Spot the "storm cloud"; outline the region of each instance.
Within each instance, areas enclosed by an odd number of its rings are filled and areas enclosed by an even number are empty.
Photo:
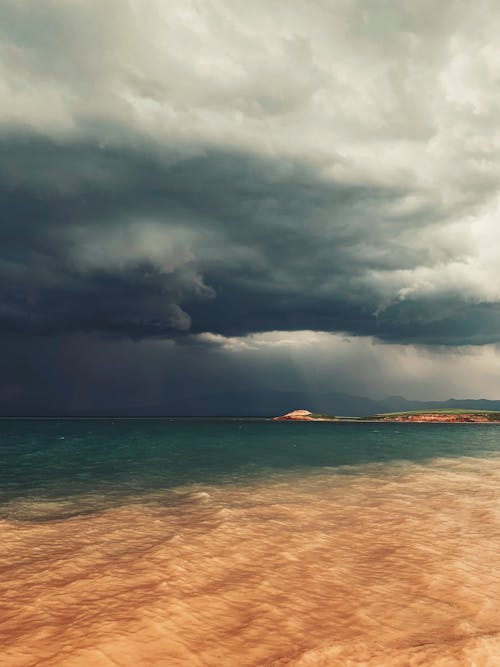
[[[455,220],[442,211],[436,230],[426,215],[400,210],[409,195],[400,187],[333,183],[304,162],[210,149],[203,154],[167,161],[146,152],[51,141],[28,136],[6,138],[1,146],[3,183],[2,200],[1,324],[5,330],[38,334],[91,331],[142,338],[208,331],[229,336],[282,328],[340,331],[395,340],[449,343],[494,342],[498,328],[496,285],[492,284],[496,265],[481,266],[468,232],[465,241],[452,235]]]
[[[0,14],[0,332],[14,341],[19,335],[31,341],[74,339],[75,346],[122,345],[171,341],[179,355],[213,354],[213,340],[239,340],[273,331],[310,331],[353,336],[385,343],[440,347],[496,345],[500,338],[499,163],[500,55],[497,43],[500,13],[494,2],[400,2],[341,0],[333,2],[212,2],[4,0]]]

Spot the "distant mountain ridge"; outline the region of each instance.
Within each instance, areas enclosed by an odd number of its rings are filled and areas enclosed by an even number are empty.
[[[313,412],[330,414],[340,416],[363,416],[386,412],[434,409],[471,409],[500,411],[500,400],[478,399],[449,399],[445,401],[427,401],[409,400],[401,396],[391,396],[381,400],[339,392],[321,393],[294,391],[268,390],[250,390],[248,391],[226,392],[174,399],[161,404],[109,410],[100,412],[100,415],[121,416],[171,416],[188,417],[192,416],[223,417],[239,416],[244,417],[271,417],[285,413],[291,410],[304,408]]]
[[[385,412],[408,411],[412,410],[451,409],[464,409],[492,411],[496,411],[500,410],[500,400],[480,399],[449,399],[445,401],[424,401],[408,400],[402,397],[394,396],[386,399],[382,402],[386,407]]]

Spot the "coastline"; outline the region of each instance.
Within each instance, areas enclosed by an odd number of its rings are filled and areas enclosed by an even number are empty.
[[[458,411],[454,412],[426,411],[415,413],[390,413],[365,417],[341,417],[318,414],[303,409],[297,410],[272,418],[273,421],[300,422],[358,423],[425,424],[500,424],[500,414],[495,412],[481,411]]]

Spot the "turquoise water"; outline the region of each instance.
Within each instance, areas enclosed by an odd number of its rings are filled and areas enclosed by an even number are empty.
[[[500,453],[500,429],[493,425],[336,424],[280,423],[267,421],[223,420],[5,420],[0,422],[0,504],[25,499],[51,499],[92,493],[101,495],[101,503],[110,495],[116,500],[120,497],[160,490],[165,491],[189,484],[223,484],[261,477],[277,472],[297,472],[325,468],[335,468],[348,474],[356,474],[357,465],[401,461],[421,462],[438,457],[453,458],[458,457],[493,456]]]

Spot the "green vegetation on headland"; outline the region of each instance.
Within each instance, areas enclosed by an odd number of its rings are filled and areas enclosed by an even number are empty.
[[[381,413],[362,417],[348,417],[334,416],[322,413],[315,413],[305,410],[296,410],[275,418],[276,421],[301,421],[356,422],[398,422],[431,423],[500,423],[500,412],[494,411],[459,409],[435,409],[433,410]]]
[[[382,413],[361,418],[359,419],[368,420],[378,420],[391,421],[404,419],[413,420],[421,418],[428,418],[435,417],[436,421],[440,420],[444,417],[454,418],[458,421],[471,421],[480,420],[477,418],[483,418],[485,421],[500,422],[500,412],[492,411],[460,409],[435,409],[435,410],[395,412],[389,413]]]
[[[427,410],[418,410],[395,412],[378,413],[378,416],[389,416],[423,414],[477,414],[486,415],[491,414],[496,415],[500,415],[500,412],[496,411],[491,411],[472,409],[431,409]]]

